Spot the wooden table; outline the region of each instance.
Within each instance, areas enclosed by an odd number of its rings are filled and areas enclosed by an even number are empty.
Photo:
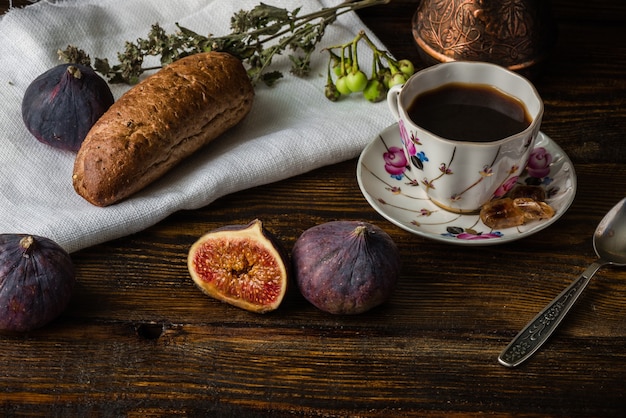
[[[557,0],[552,6],[560,28],[559,42],[545,73],[536,84],[546,104],[543,128],[572,158],[578,177],[578,193],[569,211],[551,227],[520,241],[493,247],[461,247],[432,241],[401,230],[383,219],[364,200],[355,180],[356,159],[286,180],[227,196],[202,209],[178,213],[146,231],[72,254],[79,279],[74,299],[62,317],[46,328],[20,336],[0,336],[0,416],[260,416],[283,417],[512,415],[517,416],[622,416],[626,409],[626,270],[603,268],[552,339],[532,359],[515,370],[498,365],[497,356],[518,330],[595,259],[590,237],[603,214],[626,194],[626,3],[620,0]],[[276,313],[260,316],[215,301],[200,293],[189,278],[185,260],[190,245],[205,231],[227,224],[247,222],[258,217],[290,248],[304,228],[335,219],[361,219],[383,227],[399,245],[404,263],[398,289],[387,304],[365,314],[347,317],[327,315],[292,293]],[[410,58],[421,66],[410,32],[410,19],[417,1],[397,0],[388,6],[361,11],[361,16],[397,57]]]

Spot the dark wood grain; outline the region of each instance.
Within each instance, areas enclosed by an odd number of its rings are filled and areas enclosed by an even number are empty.
[[[520,241],[493,247],[458,247],[419,238],[384,221],[363,199],[355,179],[356,160],[326,167],[291,179],[227,196],[204,208],[176,213],[146,231],[74,253],[79,285],[68,310],[51,325],[26,335],[0,335],[0,416],[268,416],[272,417],[415,416],[448,417],[475,415],[592,417],[622,416],[626,409],[626,314],[626,271],[609,267],[602,269],[556,334],[532,360],[515,370],[498,365],[497,355],[524,324],[595,259],[590,236],[606,211],[626,194],[626,45],[626,2],[603,0],[594,3],[561,0],[552,2],[560,30],[559,44],[542,78],[535,82],[547,105],[543,128],[572,157],[578,177],[578,194],[569,211],[551,227]],[[402,252],[403,267],[398,289],[389,303],[365,314],[349,317],[327,315],[312,306],[293,290],[277,312],[259,316],[210,299],[197,290],[188,275],[185,259],[190,245],[205,231],[227,224],[247,222],[258,217],[290,248],[304,228],[335,219],[362,219],[377,224],[393,237]],[[410,35],[410,18],[417,2],[395,0],[389,6],[361,11],[361,16],[397,56],[420,62]]]

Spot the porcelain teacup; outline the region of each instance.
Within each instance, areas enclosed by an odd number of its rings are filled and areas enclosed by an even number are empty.
[[[452,61],[435,65],[417,72],[404,83],[390,88],[387,99],[390,110],[397,121],[406,158],[411,171],[432,202],[445,210],[458,213],[475,213],[486,203],[505,194],[513,187],[524,169],[538,135],[543,115],[543,103],[534,85],[524,77],[496,64],[477,62]],[[420,95],[436,90],[451,83],[469,86],[485,86],[511,97],[523,105],[528,119],[526,126],[519,131],[502,138],[485,141],[481,138],[468,140],[463,137],[452,139],[440,136],[414,122],[409,114],[413,101]],[[460,125],[461,135],[469,137],[471,132],[463,130],[465,125]],[[449,124],[456,124],[455,120],[450,118]]]

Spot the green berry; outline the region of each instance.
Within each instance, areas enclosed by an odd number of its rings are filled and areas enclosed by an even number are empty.
[[[398,62],[398,67],[399,69],[407,78],[414,74],[415,70],[414,66],[411,61],[407,59],[403,59]]]
[[[389,82],[389,87],[391,87],[395,85],[403,84],[405,83],[407,79],[404,73],[400,72],[393,74]]]
[[[364,97],[369,101],[374,103],[382,101],[386,96],[387,89],[384,84],[384,83],[377,79],[372,79],[368,81],[368,82],[363,92]]]
[[[325,87],[325,95],[329,100],[334,102],[338,100],[340,98],[341,94],[333,83],[328,83]]]
[[[358,92],[362,91],[366,86],[368,82],[367,76],[362,70],[356,70],[358,71],[353,71],[347,74],[346,79],[347,87],[353,92]]]
[[[350,89],[347,84],[347,76],[341,76],[336,80],[335,85],[338,92],[344,95],[348,95],[352,93]]]
[[[342,75],[343,71],[340,63],[337,63],[339,64],[333,66],[332,69],[334,74],[338,77]]]
[[[379,70],[377,74],[379,79],[387,89],[390,87],[389,84],[391,80],[392,77],[391,72],[389,68],[383,68]]]

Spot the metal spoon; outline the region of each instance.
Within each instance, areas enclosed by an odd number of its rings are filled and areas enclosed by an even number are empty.
[[[503,351],[498,358],[499,363],[508,367],[516,367],[532,356],[553,333],[569,311],[600,267],[611,264],[611,265],[622,266],[626,265],[626,198],[624,198],[609,211],[598,225],[593,236],[593,245],[598,259],[587,268],[578,279],[570,285],[549,304],[531,321],[526,325]]]

